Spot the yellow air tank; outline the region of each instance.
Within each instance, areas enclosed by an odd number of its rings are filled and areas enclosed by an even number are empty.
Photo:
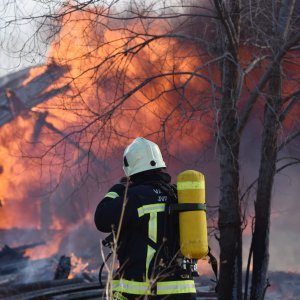
[[[182,255],[190,259],[200,259],[206,256],[208,251],[207,224],[205,206],[205,178],[203,174],[194,170],[187,170],[177,175],[177,187],[179,207],[179,220],[180,242],[180,247]]]

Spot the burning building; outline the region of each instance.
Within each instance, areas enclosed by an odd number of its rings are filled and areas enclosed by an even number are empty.
[[[211,119],[211,112],[205,109],[185,114],[186,107],[193,104],[180,104],[179,94],[173,86],[175,81],[187,80],[189,69],[199,63],[196,58],[195,49],[188,45],[184,47],[174,42],[174,51],[169,53],[167,59],[161,59],[166,42],[155,42],[156,52],[146,48],[140,51],[134,60],[127,60],[126,52],[139,46],[139,40],[130,40],[125,30],[119,29],[119,22],[100,21],[91,13],[75,12],[62,21],[63,26],[58,37],[50,46],[48,64],[18,72],[2,79],[0,100],[2,109],[0,117],[1,127],[1,217],[0,226],[2,243],[15,247],[28,244],[44,242],[37,247],[26,249],[25,255],[34,260],[74,253],[78,256],[88,258],[91,268],[99,266],[101,258],[99,254],[99,237],[94,228],[93,221],[93,212],[96,205],[108,187],[122,175],[121,165],[123,149],[129,140],[136,136],[149,136],[158,141],[162,141],[164,137],[172,137],[164,147],[169,156],[170,171],[194,166],[198,159],[190,161],[190,152],[196,149],[208,148],[206,141],[210,139],[212,131],[204,124]],[[146,78],[150,71],[155,75],[158,67],[162,68],[160,76],[152,79],[151,85],[146,85],[133,96],[130,91],[137,85],[143,85],[141,78]],[[201,92],[206,94],[207,84],[200,79],[191,79],[192,88],[186,89],[190,95]],[[171,74],[175,65],[188,71],[180,78],[162,74]],[[173,90],[169,95],[163,95],[166,88]],[[157,31],[159,23],[154,25],[153,31]],[[199,118],[203,119],[203,123],[196,124]],[[156,99],[158,91],[161,95],[161,99]],[[186,50],[190,54],[184,59]],[[184,159],[189,162],[183,167]],[[124,101],[122,95],[129,99]],[[183,125],[178,127],[179,121]],[[113,27],[107,30],[108,25]]]

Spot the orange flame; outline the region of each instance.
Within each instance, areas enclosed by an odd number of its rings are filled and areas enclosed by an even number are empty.
[[[71,253],[71,272],[69,276],[70,279],[75,277],[77,275],[75,274],[80,274],[87,269],[87,268],[89,264],[88,262],[84,262],[82,258],[78,257],[73,253]]]

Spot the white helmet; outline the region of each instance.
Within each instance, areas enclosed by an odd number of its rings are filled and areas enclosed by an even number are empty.
[[[166,166],[159,148],[158,145],[144,138],[137,138],[125,149],[123,157],[123,168],[125,173],[128,177],[137,173],[149,170],[161,168],[165,168]]]

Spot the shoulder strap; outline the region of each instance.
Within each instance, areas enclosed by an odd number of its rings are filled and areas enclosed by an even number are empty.
[[[177,197],[177,193],[176,186],[172,184],[164,183],[159,183],[161,190],[166,193],[168,197],[168,201],[167,206],[165,211],[164,234],[165,240],[163,249],[168,263],[172,265],[175,264],[177,265],[175,257],[178,253],[180,247],[179,244],[179,225],[178,214],[177,212],[170,214],[170,207],[178,202]]]

